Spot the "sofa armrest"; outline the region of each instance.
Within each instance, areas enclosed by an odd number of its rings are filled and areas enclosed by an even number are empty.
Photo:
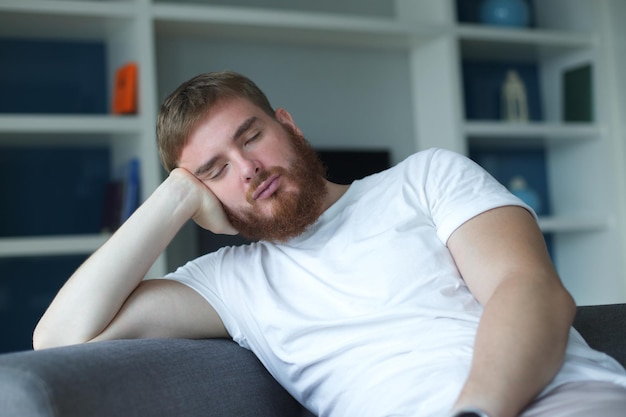
[[[606,353],[618,360],[623,366],[626,366],[626,339],[623,337],[626,333],[626,304],[611,304],[609,305],[602,305],[584,306],[578,307],[576,317],[574,322],[574,326],[581,334],[592,348]]]
[[[0,409],[3,417],[107,417],[121,415],[129,417],[169,417],[173,415],[186,416],[291,417],[312,416],[297,403],[268,373],[252,353],[227,340],[146,339],[109,341],[36,351],[20,352],[0,355]],[[626,343],[622,337],[626,332],[626,304],[579,307],[574,325],[592,347],[607,353],[626,366]]]
[[[4,417],[106,417],[115,416],[136,417],[207,416],[278,416],[282,417],[303,415],[302,407],[274,380],[252,353],[227,340],[146,339],[109,341],[36,351],[20,352],[0,355],[0,409]]]

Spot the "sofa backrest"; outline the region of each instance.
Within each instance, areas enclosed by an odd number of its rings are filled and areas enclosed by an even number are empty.
[[[626,366],[626,304],[612,304],[606,305],[582,306],[578,307],[576,318],[574,322],[574,326],[581,334],[592,348],[602,351],[610,355],[616,359],[624,366]]]

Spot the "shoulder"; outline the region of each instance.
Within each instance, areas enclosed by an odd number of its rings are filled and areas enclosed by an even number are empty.
[[[186,263],[167,275],[167,278],[174,279],[179,279],[184,278],[197,280],[210,278],[214,281],[226,267],[227,270],[229,265],[236,265],[243,259],[247,259],[254,256],[254,254],[263,250],[267,245],[263,242],[253,242],[255,243],[235,246],[224,246],[212,252],[204,254]]]
[[[425,150],[416,152],[385,172],[392,181],[396,181],[407,182],[419,187],[427,187],[427,184],[431,183],[438,187],[444,183],[454,179],[462,179],[469,174],[481,176],[485,174],[484,170],[466,156],[456,152],[441,148],[430,148]]]
[[[375,192],[379,193],[383,190],[388,190],[408,186],[421,188],[434,178],[439,178],[451,175],[458,175],[459,169],[463,171],[463,166],[474,164],[469,158],[455,152],[440,148],[429,148],[429,149],[413,153],[397,164],[385,170],[353,182],[350,188],[350,195]]]
[[[486,176],[485,171],[464,155],[441,148],[431,148],[412,154],[392,167],[388,169],[356,181],[351,186],[348,194],[355,199],[359,199],[366,195],[394,194],[401,188],[403,193],[423,195],[434,192],[443,192],[451,190],[446,186],[456,184],[466,178]],[[419,201],[425,198],[418,198]]]
[[[465,155],[447,149],[434,147],[421,151],[419,151],[409,156],[394,167],[400,170],[409,170],[417,174],[427,174],[432,171],[437,171],[446,170],[454,167],[455,169],[474,168],[478,166]]]

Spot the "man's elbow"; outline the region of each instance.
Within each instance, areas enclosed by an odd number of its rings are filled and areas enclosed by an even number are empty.
[[[577,310],[577,306],[574,299],[570,293],[566,290],[564,290],[566,294],[565,299],[565,301],[563,301],[564,307],[568,314],[569,318],[570,325],[573,324],[574,319],[576,315]]]
[[[88,342],[88,340],[81,339],[77,337],[59,332],[49,328],[40,322],[33,331],[32,340],[33,349],[38,350],[84,343]]]
[[[32,345],[34,350],[40,350],[53,347],[57,347],[50,339],[49,335],[38,326],[34,330],[32,337]]]
[[[575,301],[571,294],[562,286],[551,293],[549,302],[552,307],[553,313],[553,317],[557,318],[559,325],[565,329],[567,328],[569,334],[569,329],[573,323],[576,314],[577,308]]]
[[[32,344],[34,350],[40,350],[64,345],[58,340],[54,336],[51,331],[42,326],[40,322],[36,327],[33,333],[32,338]]]

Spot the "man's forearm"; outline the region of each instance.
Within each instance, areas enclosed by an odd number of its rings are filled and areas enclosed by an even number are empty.
[[[195,207],[188,200],[192,195],[181,180],[170,176],[111,238],[87,260],[72,276],[58,294],[38,324],[33,337],[34,348],[40,348],[79,343],[89,341],[103,331],[115,316],[127,298],[139,284],[151,266],[182,226],[194,213]]]
[[[475,342],[474,358],[470,375],[456,404],[455,409],[472,406],[483,409],[494,417],[512,417],[517,415],[551,380],[561,366],[575,307],[568,293],[560,288],[546,288],[542,285],[534,286],[520,285],[512,281],[502,285],[493,295],[485,307]]]

